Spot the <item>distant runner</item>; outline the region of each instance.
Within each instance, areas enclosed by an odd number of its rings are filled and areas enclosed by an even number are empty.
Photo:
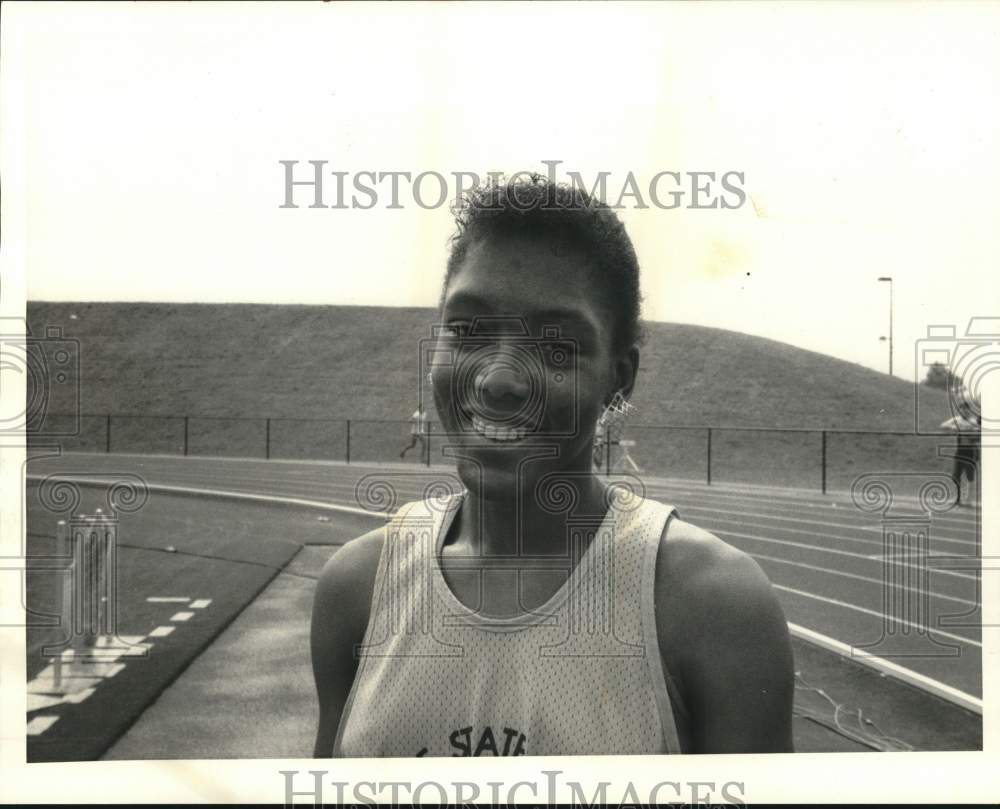
[[[952,477],[956,486],[956,505],[963,505],[963,475],[966,480],[965,498],[966,503],[973,499],[977,478],[980,455],[980,422],[978,418],[974,420],[957,423],[955,419],[951,420],[952,424],[946,421],[944,425],[957,430],[956,450],[952,472]]]
[[[400,452],[400,458],[403,459],[407,453],[419,443],[421,447],[420,455],[422,463],[429,463],[429,449],[428,434],[429,422],[427,412],[422,407],[418,407],[411,416],[411,439],[409,444]]]

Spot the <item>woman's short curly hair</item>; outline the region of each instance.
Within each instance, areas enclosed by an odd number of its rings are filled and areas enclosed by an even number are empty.
[[[496,178],[463,194],[452,206],[456,229],[451,238],[442,301],[450,281],[462,263],[470,246],[478,240],[504,235],[529,233],[564,239],[592,258],[591,267],[593,279],[602,289],[601,303],[610,309],[614,320],[614,351],[621,352],[642,341],[643,333],[640,318],[641,299],[638,261],[631,241],[622,222],[610,207],[574,185],[553,182],[539,174],[521,175],[510,179]]]

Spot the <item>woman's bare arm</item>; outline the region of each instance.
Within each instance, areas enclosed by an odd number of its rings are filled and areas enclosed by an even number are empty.
[[[720,753],[754,752],[793,752],[792,709],[794,690],[794,665],[787,623],[769,580],[755,560],[709,533],[677,520],[659,550],[657,617],[666,668],[680,675],[691,723],[689,752]]]
[[[311,624],[311,646],[312,664],[319,705],[319,719],[313,757],[321,758],[331,756],[341,716],[357,671],[358,659],[355,647],[362,643],[370,612],[375,576],[386,528],[380,527],[347,543],[331,557],[322,570],[315,592]]]

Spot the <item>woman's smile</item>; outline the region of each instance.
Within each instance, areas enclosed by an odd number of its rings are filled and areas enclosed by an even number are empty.
[[[492,441],[499,443],[510,443],[520,441],[528,434],[528,430],[522,427],[520,428],[512,427],[502,424],[497,424],[485,420],[478,416],[474,416],[472,421],[474,431],[478,434]]]

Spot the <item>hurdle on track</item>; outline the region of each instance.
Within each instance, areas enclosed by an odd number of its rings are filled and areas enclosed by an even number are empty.
[[[62,582],[56,591],[56,610],[60,616],[60,626],[70,633],[54,657],[54,686],[61,687],[63,662],[67,652],[74,660],[94,657],[100,638],[110,639],[117,635],[117,516],[105,514],[100,508],[92,515],[76,515],[68,521],[60,520],[57,524],[57,554],[70,560]]]

